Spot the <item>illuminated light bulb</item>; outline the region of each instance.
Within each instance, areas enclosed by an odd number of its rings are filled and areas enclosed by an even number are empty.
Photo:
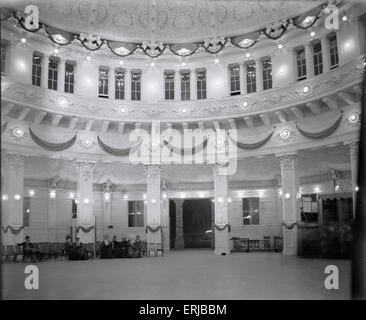
[[[339,191],[340,189],[340,185],[337,184],[335,187],[335,191]]]
[[[213,202],[215,202],[215,199],[210,200]]]
[[[319,193],[320,192],[320,188],[319,187],[315,187],[315,190],[314,188],[315,193]]]
[[[181,64],[182,67],[185,67],[186,66],[186,62],[184,60]]]
[[[147,195],[146,197],[146,194],[143,194],[143,199],[146,199]]]
[[[277,48],[278,46],[278,49],[282,50],[280,49],[283,49],[283,45],[282,44],[278,44]]]
[[[214,61],[215,64],[218,64],[219,63],[219,59],[217,58],[215,58]]]
[[[357,192],[359,191],[359,187],[357,186],[353,189]]]
[[[219,203],[223,203],[223,198],[219,197],[218,200]]]
[[[33,190],[29,190],[29,196],[31,196],[31,197],[35,195],[35,191]]]
[[[22,128],[18,127],[16,127],[15,129],[14,127],[13,133],[15,136],[19,138],[23,136],[24,134],[24,130]]]
[[[20,194],[15,194],[14,197],[15,200],[20,200],[21,198]]]
[[[228,199],[228,203],[231,203],[232,201],[233,200],[229,197]]]
[[[49,194],[50,199],[51,198],[55,198],[56,196],[56,191],[55,190],[51,190]]]
[[[21,43],[24,44],[27,42],[26,37],[25,39],[24,37],[20,39]]]
[[[250,57],[250,53],[248,53],[250,52],[246,53],[246,58],[249,58]]]
[[[345,15],[342,17],[342,21],[346,22],[347,20],[348,22],[348,17],[349,16]]]
[[[119,63],[121,66],[124,64],[123,60],[120,60]]]
[[[310,31],[310,36],[313,37],[315,37],[316,34],[313,30],[311,33]]]
[[[87,198],[86,198],[83,200],[84,204],[87,204],[91,201]]]
[[[128,195],[126,193],[124,196],[125,201],[126,200],[128,199]]]
[[[285,197],[286,199],[290,199],[291,197],[290,193],[285,193]]]
[[[74,199],[74,193],[72,192],[70,192],[69,197],[70,199]]]
[[[2,197],[3,202],[4,201],[8,200],[8,195],[7,194],[3,194]]]
[[[59,52],[59,49],[55,48],[54,50],[54,54],[56,54],[56,56]]]
[[[109,201],[110,199],[110,195],[111,197],[110,193],[105,193],[104,195],[104,199],[105,201]]]
[[[152,199],[151,202],[153,204],[157,203],[156,202],[156,199]]]
[[[30,209],[27,209],[26,212],[29,213],[30,213]]]
[[[154,67],[155,66],[155,62],[153,60],[150,64],[151,67]]]
[[[167,194],[165,193],[162,194],[163,199],[166,199],[167,198]]]
[[[279,196],[282,196],[283,194],[282,190],[279,190]]]
[[[91,60],[91,56],[89,55],[87,55],[86,58],[87,61],[90,61]]]

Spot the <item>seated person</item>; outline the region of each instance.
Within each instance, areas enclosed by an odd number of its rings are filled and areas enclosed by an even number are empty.
[[[65,245],[64,251],[65,249],[65,256],[68,257],[69,260],[76,260],[76,256],[73,243],[70,235],[67,235],[66,237],[66,241],[64,247]]]
[[[100,246],[100,255],[101,259],[109,259],[113,258],[112,245],[112,244],[108,239],[108,235],[105,235],[103,240]]]
[[[28,258],[33,262],[37,261],[36,250],[34,249],[34,245],[30,242],[30,238],[31,237],[27,236],[25,237],[25,241],[21,243],[19,243],[16,245],[22,246],[23,254],[23,259],[27,259]]]
[[[141,236],[137,235],[134,242],[133,242],[132,246],[134,250],[134,252],[133,257],[138,258],[142,257],[141,256],[141,242],[140,237]]]
[[[88,258],[88,254],[82,243],[81,243],[79,238],[77,237],[75,242],[73,246],[74,251],[75,250],[74,254],[76,259],[73,260],[87,260]]]
[[[112,253],[114,258],[121,258],[122,256],[121,247],[121,243],[117,241],[117,237],[115,236],[113,236],[112,245]]]
[[[127,241],[127,237],[123,235],[122,238],[122,240],[120,244],[121,248],[121,257],[124,258],[128,258],[129,256],[129,249],[131,246],[131,244]]]

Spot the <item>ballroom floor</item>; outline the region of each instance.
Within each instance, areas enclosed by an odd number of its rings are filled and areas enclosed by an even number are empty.
[[[285,256],[273,253],[235,253],[229,256],[215,256],[211,250],[195,250],[172,251],[163,257],[154,257],[138,259],[95,260],[83,261],[54,261],[39,263],[39,290],[26,290],[24,286],[25,275],[24,270],[26,263],[7,263],[2,265],[2,287],[3,299],[348,299],[350,295],[350,262],[341,260],[316,260]],[[330,263],[339,267],[339,290],[326,290],[324,286],[324,267]]]

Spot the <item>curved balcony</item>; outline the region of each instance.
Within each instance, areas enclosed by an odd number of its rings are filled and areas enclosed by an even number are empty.
[[[63,93],[17,82],[5,77],[2,80],[2,100],[26,107],[61,115],[119,122],[150,122],[154,120],[165,122],[193,122],[205,120],[231,119],[271,112],[300,105],[332,95],[361,83],[364,69],[364,56],[361,56],[356,60],[308,80],[297,82],[285,87],[244,95],[219,99],[210,99],[198,101],[164,101],[151,103],[143,101],[110,100],[98,98],[88,98],[77,95]]]

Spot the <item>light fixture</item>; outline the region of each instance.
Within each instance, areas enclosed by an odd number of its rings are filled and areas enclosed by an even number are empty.
[[[189,113],[189,109],[187,107],[183,106],[179,109],[179,113],[184,116],[188,114]]]
[[[126,193],[123,198],[126,200],[128,200],[128,195]]]
[[[54,49],[54,54],[57,55],[59,53],[59,49],[57,48]]]
[[[217,58],[215,58],[214,61],[215,64],[218,64],[219,63],[219,59]]]
[[[59,96],[56,100],[57,105],[60,107],[66,107],[68,104],[69,103],[66,97],[63,96]]]
[[[27,42],[26,37],[25,39],[24,37],[20,39],[21,43],[24,44]]]
[[[128,113],[128,108],[126,106],[122,105],[120,105],[118,110],[121,115],[127,115]]]
[[[35,191],[32,189],[30,190],[29,191],[29,196],[32,197],[35,195]]]
[[[119,63],[121,66],[124,64],[123,60],[120,60]]]
[[[218,198],[218,203],[223,203],[223,198],[221,197]]]
[[[336,185],[335,186],[335,191],[339,191],[340,189],[340,185],[338,184]]]
[[[90,200],[87,198],[86,197],[83,201],[84,204],[89,204]]]
[[[147,202],[148,201],[144,200],[144,204],[147,204]]]
[[[167,198],[167,194],[165,193],[163,193],[162,196],[163,199],[166,199]]]
[[[315,37],[316,34],[315,31],[311,31],[310,34],[311,37]]]
[[[152,67],[156,66],[155,65],[154,59],[152,62],[151,60],[150,66]]]
[[[279,193],[279,196],[282,196],[283,194],[282,189],[280,189],[278,193]]]
[[[227,203],[231,203],[232,201],[233,200],[229,197],[227,201],[229,202]]]
[[[353,124],[358,122],[360,117],[359,113],[357,112],[353,112],[348,118],[349,122]]]
[[[359,187],[357,186],[353,189],[357,192],[359,191]]]
[[[278,44],[278,46],[277,46],[279,50],[283,49],[283,45],[282,44]]]
[[[20,194],[15,194],[14,197],[15,200],[20,200],[21,198]]]
[[[24,134],[24,130],[22,128],[18,127],[17,127],[13,129],[13,133],[16,137],[21,138]]]
[[[49,197],[52,198],[56,198],[56,190],[51,190],[49,194]]]
[[[107,193],[104,193],[104,200],[108,202],[109,201],[110,201],[111,194],[109,192],[105,192]]]
[[[186,66],[186,62],[184,61],[182,61],[181,66],[184,67]]]
[[[290,199],[291,198],[291,194],[289,193],[285,193],[285,197],[286,199]]]
[[[69,198],[72,199],[74,199],[74,193],[72,192],[69,193]]]
[[[2,197],[3,202],[4,201],[8,200],[8,195],[7,194],[3,194]]]
[[[87,55],[86,58],[87,61],[91,61],[91,56],[89,55]]]
[[[151,203],[154,204],[156,203],[156,199],[151,199]]]
[[[310,87],[307,83],[306,85],[304,85],[301,89],[302,94],[306,95],[310,93]]]
[[[145,193],[143,195],[143,199],[146,199],[147,197]]]
[[[315,187],[315,190],[314,188],[315,193],[319,193],[320,192],[320,188],[319,187]]]
[[[29,208],[25,211],[28,213],[30,213],[30,209]]]
[[[86,137],[81,140],[83,141],[81,141],[84,146],[89,147],[93,144],[92,138],[91,140],[89,137]]]
[[[342,20],[344,22],[348,21],[348,16],[347,15],[343,15]]]
[[[211,199],[212,202],[215,202],[215,199]]]
[[[279,134],[281,138],[286,140],[290,137],[291,133],[291,131],[287,128],[283,129],[282,129]]]
[[[249,51],[247,54],[246,52],[246,58],[250,58],[251,53],[250,55]]]

